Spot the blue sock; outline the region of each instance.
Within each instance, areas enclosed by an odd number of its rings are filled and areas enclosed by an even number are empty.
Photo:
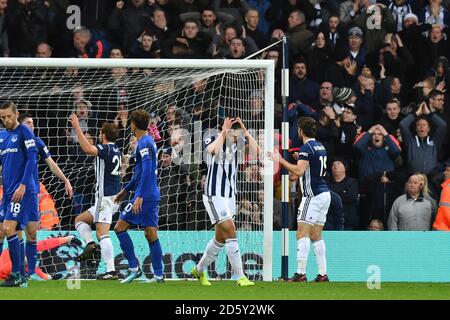
[[[17,234],[7,238],[8,242],[9,252],[12,264],[12,273],[18,273],[20,270],[20,245],[18,236]]]
[[[121,248],[124,254],[127,259],[129,264],[129,268],[137,268],[138,266],[138,261],[135,255],[133,243],[128,233],[125,231],[126,232],[116,233],[116,234],[119,240]]]
[[[153,269],[156,276],[161,277],[163,276],[163,263],[162,250],[159,239],[155,240],[157,241],[152,242],[148,241]]]
[[[20,248],[20,273],[23,278],[27,277],[26,276],[25,265],[25,241],[22,239],[19,244]]]
[[[37,242],[35,241],[28,241],[27,239],[26,246],[26,253],[28,269],[28,275],[30,276],[35,273],[36,264],[37,260]]]

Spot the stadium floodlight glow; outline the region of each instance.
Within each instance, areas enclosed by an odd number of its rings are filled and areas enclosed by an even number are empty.
[[[259,248],[263,263],[254,268],[263,271],[255,276],[257,280],[272,281],[273,168],[273,163],[263,156],[274,148],[274,61],[268,60],[102,59],[52,58],[0,58],[0,94],[2,101],[10,100],[16,103],[20,111],[28,113],[34,118],[35,134],[42,138],[49,148],[54,159],[71,181],[76,193],[74,202],[64,195],[64,187],[45,165],[40,165],[40,178],[54,199],[59,224],[52,228],[62,230],[72,230],[77,210],[85,210],[95,187],[92,160],[80,153],[67,121],[69,115],[73,112],[78,112],[83,129],[91,133],[94,140],[98,135],[98,130],[104,121],[114,121],[122,127],[118,143],[124,151],[123,180],[129,178],[132,168],[133,138],[125,120],[134,109],[143,108],[151,113],[157,129],[149,128],[151,135],[160,135],[159,143],[161,159],[163,153],[170,154],[172,159],[160,160],[160,177],[162,198],[160,210],[160,230],[173,233],[173,242],[163,244],[164,250],[170,253],[171,247],[183,245],[188,253],[190,241],[207,243],[211,233],[198,231],[210,231],[209,219],[201,204],[201,178],[203,173],[201,149],[202,139],[207,129],[216,128],[220,118],[227,115],[240,117],[264,150],[264,154],[259,157],[242,158],[239,167],[236,223],[239,230],[247,230],[239,240],[243,253],[247,243],[252,248]],[[184,232],[183,240],[177,241],[177,235]],[[222,266],[215,266],[223,270],[226,260],[222,259]],[[190,233],[187,241],[186,232]]]

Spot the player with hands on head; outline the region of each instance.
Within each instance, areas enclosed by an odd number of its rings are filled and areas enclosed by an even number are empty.
[[[208,281],[207,272],[208,266],[214,262],[224,247],[233,272],[237,280],[237,286],[253,286],[254,282],[250,281],[243,272],[242,262],[234,220],[236,213],[236,187],[238,163],[237,153],[242,145],[246,143],[242,138],[247,140],[250,151],[259,154],[260,148],[245,126],[240,118],[234,118],[226,117],[220,131],[209,135],[204,139],[203,147],[206,155],[207,173],[203,197],[204,204],[215,230],[215,236],[210,240],[200,261],[191,271],[192,276],[200,281],[201,285],[208,286],[212,284]]]

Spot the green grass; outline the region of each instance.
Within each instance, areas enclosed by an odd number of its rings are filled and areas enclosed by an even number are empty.
[[[151,299],[168,300],[256,300],[262,300],[266,299],[275,300],[328,299],[450,299],[450,283],[381,283],[381,289],[369,290],[365,283],[289,283],[277,282],[269,283],[257,282],[256,287],[237,287],[235,282],[228,281],[212,282],[212,287],[202,287],[195,281],[168,281],[163,284],[147,284],[136,282],[129,284],[121,284],[117,281],[81,281],[79,290],[68,290],[66,281],[50,281],[48,282],[29,282],[28,289],[18,288],[0,288],[0,300],[13,299],[77,299],[84,300],[88,299],[143,300]]]

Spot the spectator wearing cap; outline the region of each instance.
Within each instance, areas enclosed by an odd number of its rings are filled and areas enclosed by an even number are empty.
[[[343,159],[339,158],[335,158],[332,163],[331,172],[329,179],[329,186],[332,191],[339,195],[342,201],[344,216],[344,230],[357,230],[359,226],[359,218],[357,209],[358,193],[358,183],[356,179],[349,177],[347,173],[348,169],[348,163]]]
[[[354,107],[354,104],[356,100],[356,97],[352,89],[344,87],[342,88],[338,88],[334,87],[332,91],[333,95],[333,108],[336,114],[339,116],[343,113],[344,108],[348,106]]]
[[[357,72],[357,66],[356,62],[350,59],[350,53],[348,49],[344,47],[336,46],[334,52],[334,60],[335,62],[328,67],[325,73],[325,80],[330,82],[336,87],[352,87],[356,79]]]
[[[419,23],[427,23],[433,25],[438,25],[442,28],[450,26],[450,14],[447,9],[442,6],[442,0],[429,0],[429,4],[422,9],[419,14]]]
[[[356,61],[357,65],[357,69],[356,73],[359,74],[362,68],[366,62],[366,58],[367,50],[363,46],[363,31],[358,27],[352,27],[348,32],[348,45],[350,53],[350,58],[352,61]]]
[[[419,24],[418,17],[413,13],[405,15],[403,22],[403,30],[399,32],[399,35],[402,40],[404,45],[412,55],[415,62],[414,68],[409,68],[405,74],[403,83],[408,90],[415,84],[422,80],[427,68],[428,63],[423,63],[429,60],[429,53],[427,49],[427,38],[422,34],[428,31],[432,26],[428,24]]]
[[[450,231],[450,158],[445,162],[444,181],[441,185],[442,188],[440,198],[439,206],[436,218],[433,224],[433,230],[444,231]]]
[[[414,14],[413,11],[414,8],[413,7],[409,0],[390,0],[388,5],[388,9],[389,9],[395,21],[396,31],[398,32],[402,30],[403,28],[403,22],[405,18],[406,15],[410,14]]]
[[[308,67],[306,62],[302,59],[295,62],[292,69],[292,74],[291,79],[289,82],[290,87],[289,92],[291,102],[295,102],[298,101],[311,106],[317,104],[319,99],[319,84],[308,77]]]

